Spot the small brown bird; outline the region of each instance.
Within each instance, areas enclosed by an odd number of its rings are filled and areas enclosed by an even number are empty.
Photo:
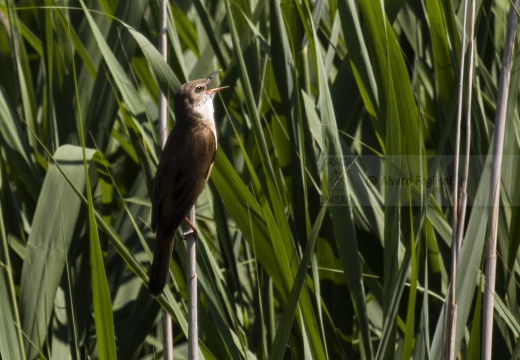
[[[216,93],[229,87],[226,86],[207,90],[208,85],[220,70],[216,70],[206,78],[184,83],[174,96],[174,108],[176,123],[166,142],[159,162],[154,185],[152,200],[152,229],[156,234],[156,244],[149,282],[149,292],[152,297],[158,297],[162,292],[168,279],[170,261],[173,249],[175,232],[197,200],[209,178],[217,147],[217,138],[214,117],[213,98]]]

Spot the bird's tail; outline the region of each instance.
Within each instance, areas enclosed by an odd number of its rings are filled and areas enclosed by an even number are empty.
[[[158,297],[163,291],[169,277],[169,265],[173,249],[174,242],[174,238],[172,235],[171,239],[159,241],[157,241],[149,280],[149,292],[152,297]]]

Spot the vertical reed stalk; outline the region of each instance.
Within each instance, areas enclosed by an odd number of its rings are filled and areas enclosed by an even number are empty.
[[[468,5],[467,0],[464,0],[463,32],[461,50],[461,61],[459,71],[459,92],[456,123],[456,128],[454,170],[454,182],[452,191],[453,195],[452,238],[452,249],[450,289],[448,309],[446,317],[443,352],[445,359],[453,360],[455,350],[455,344],[457,309],[456,289],[460,250],[463,236],[466,199],[467,173],[469,157],[466,157],[465,168],[462,184],[460,191],[460,205],[459,202],[459,180],[458,182],[461,128],[462,108],[463,102],[466,44],[467,9]],[[467,92],[467,121],[466,125],[469,130],[469,122],[471,115],[471,94],[473,55],[473,40],[474,16],[472,12],[472,17],[470,25],[470,35],[468,53],[470,57]],[[468,133],[466,144],[466,155],[469,155],[469,135]],[[474,1],[472,1],[472,7],[474,10]]]
[[[489,205],[492,206],[488,228],[488,239],[486,253],[485,278],[485,286],[483,310],[482,349],[481,359],[491,360],[492,348],[494,305],[494,299],[496,275],[496,248],[500,183],[503,152],[504,140],[505,126],[511,71],[513,59],[513,48],[517,25],[518,20],[516,10],[519,6],[520,0],[515,0],[511,4],[508,17],[503,56],[502,57],[502,69],[500,75],[497,99],[497,106],[495,120],[495,130],[492,156],[493,157],[490,186]]]
[[[173,360],[173,331],[171,318],[167,312],[163,308],[162,312],[163,342],[163,360]],[[167,61],[167,12],[168,0],[159,0],[160,8],[160,26],[158,44],[158,49],[163,58]],[[159,113],[159,133],[161,145],[163,148],[166,142],[168,133],[167,124],[167,96],[159,89],[158,107]]]

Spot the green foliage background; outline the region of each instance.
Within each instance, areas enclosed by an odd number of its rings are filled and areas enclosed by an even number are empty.
[[[371,0],[289,1],[264,0],[171,1],[168,21],[169,61],[165,63],[157,53],[158,1],[22,1],[0,0],[0,255],[0,358],[5,359],[153,358],[162,352],[159,312],[162,305],[174,318],[176,359],[186,355],[186,318],[185,243],[177,241],[172,265],[173,285],[159,301],[150,298],[145,287],[154,237],[150,229],[150,190],[160,150],[156,129],[158,86],[171,96],[181,83],[224,69],[215,83],[232,87],[215,99],[220,144],[210,182],[197,204],[199,279],[199,341],[203,358],[386,359],[440,359],[451,250],[451,186],[445,184],[432,191],[422,186],[400,186],[398,192],[372,185],[370,176],[386,177],[447,176],[452,167],[434,160],[453,153],[462,34],[462,1],[392,0],[384,2]],[[512,70],[505,153],[503,172],[498,246],[499,256],[495,306],[494,359],[519,358],[519,205],[518,161],[520,130],[518,115],[519,77],[517,61]],[[470,197],[485,205],[488,195],[490,146],[493,134],[496,92],[509,1],[478,1],[472,115]],[[457,289],[458,308],[456,349],[462,359],[480,357],[481,290],[488,207],[469,207]],[[345,167],[327,167],[327,159],[355,158],[394,158],[394,164],[368,169],[355,162]],[[326,206],[322,200],[333,192],[350,205]]]

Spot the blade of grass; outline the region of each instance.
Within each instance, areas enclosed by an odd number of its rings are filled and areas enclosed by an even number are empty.
[[[327,208],[327,207],[323,205],[314,224],[303,254],[292,288],[286,303],[282,317],[280,320],[274,341],[269,354],[269,359],[283,359],[286,351],[286,345],[288,341],[294,317],[297,310],[296,308],[302,291],[305,291],[303,287],[304,283],[315,249],[318,236]]]
[[[346,185],[346,168],[341,166],[341,181],[332,180],[334,173],[330,167],[326,166],[326,186],[333,186],[336,192],[347,199],[347,206],[329,206],[329,212],[332,222],[334,237],[343,269],[346,282],[349,288],[359,327],[362,347],[361,352],[366,358],[372,358],[372,347],[365,300],[365,294],[359,259],[359,253],[350,197],[350,190]],[[330,91],[324,66],[318,45],[314,41],[317,37],[314,25],[311,21],[310,28],[312,33],[308,34],[309,43],[312,51],[317,73],[319,94],[317,106],[322,122],[322,131],[324,143],[324,156],[334,157],[342,159],[343,155],[337,129],[337,124],[331,100]],[[309,3],[305,9],[298,8],[303,18],[305,13],[310,17]],[[329,187],[325,192],[326,197],[333,189]]]
[[[20,288],[20,313],[22,325],[28,339],[37,346],[42,346],[47,335],[48,325],[51,318],[55,295],[65,266],[65,257],[72,241],[81,203],[72,188],[68,185],[68,181],[78,189],[83,189],[85,184],[85,178],[83,170],[83,156],[79,148],[68,145],[59,148],[54,156],[57,165],[51,164],[45,178],[40,196],[38,200],[27,245],[26,256],[22,270],[22,276]],[[26,351],[29,358],[35,357],[39,349],[37,349],[26,343]],[[92,158],[94,151],[90,150],[86,154],[87,160]],[[56,166],[61,166],[61,172]]]
[[[81,144],[81,152],[83,163],[85,190],[87,197],[88,219],[90,257],[94,320],[96,332],[98,356],[101,360],[117,358],[112,310],[112,304],[109,292],[106,273],[105,270],[96,220],[94,213],[94,205],[91,186],[89,176],[89,169],[87,159],[87,150],[85,146],[85,136],[83,128],[83,123],[81,115],[81,107],[77,82],[75,82],[76,103],[78,114],[78,122],[79,136]],[[73,69],[74,77],[76,80],[75,66],[73,61]]]
[[[25,354],[23,346],[23,340],[18,312],[12,275],[12,267],[9,257],[7,241],[1,206],[0,209],[0,240],[1,244],[0,259],[0,327],[2,336],[0,336],[0,357],[7,359],[25,359]]]

